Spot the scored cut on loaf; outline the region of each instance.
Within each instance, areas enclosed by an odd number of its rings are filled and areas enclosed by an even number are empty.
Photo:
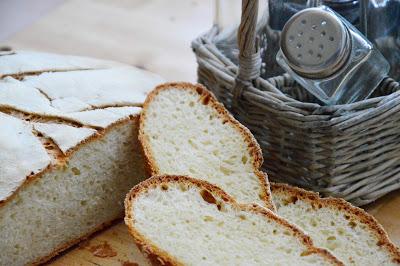
[[[97,230],[102,228],[114,220],[123,217],[123,199],[130,188],[144,178],[144,171],[141,150],[138,141],[138,126],[141,107],[147,93],[163,80],[158,76],[123,64],[90,58],[31,52],[0,52],[0,237],[0,265],[22,265],[43,262]]]
[[[326,250],[314,247],[311,239],[300,230],[276,215],[271,211],[256,204],[239,204],[221,189],[205,181],[176,175],[153,177],[134,187],[127,196],[125,202],[125,221],[137,245],[155,265],[341,265],[343,264]]]
[[[143,110],[140,120],[139,139],[143,148],[146,166],[149,175],[170,174],[186,175],[196,178],[201,178],[220,187],[241,203],[258,203],[265,207],[273,209],[268,180],[266,174],[259,170],[263,162],[262,152],[258,144],[249,130],[232,117],[228,112],[204,86],[187,83],[167,83],[159,86],[149,94],[143,106]]]
[[[272,183],[271,188],[274,202],[277,210],[277,214],[300,227],[309,235],[317,246],[325,248],[347,265],[400,265],[400,250],[390,240],[381,225],[370,215],[361,209],[354,206],[342,199],[334,198],[320,198],[317,193],[294,187],[284,184],[278,184]]]

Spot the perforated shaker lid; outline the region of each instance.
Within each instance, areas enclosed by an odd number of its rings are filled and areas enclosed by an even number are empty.
[[[287,60],[288,65],[295,71],[303,76],[314,78],[321,78],[329,76],[336,72],[346,61],[350,52],[350,38],[348,30],[339,17],[332,12],[326,10],[326,7],[319,7],[315,8],[309,8],[299,12],[292,17],[285,25],[282,32],[281,41],[281,49]]]

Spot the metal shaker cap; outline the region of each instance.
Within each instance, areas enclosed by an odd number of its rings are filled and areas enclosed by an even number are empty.
[[[340,69],[347,60],[351,51],[351,42],[348,30],[347,28],[338,16],[322,7],[305,9],[295,14],[285,25],[282,32],[280,45],[281,49],[287,60],[287,64],[296,72],[300,75],[312,78],[324,78],[333,74]]]

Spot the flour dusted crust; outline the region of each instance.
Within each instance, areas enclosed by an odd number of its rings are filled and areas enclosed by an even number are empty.
[[[32,126],[20,120],[2,113],[0,113],[0,151],[0,199],[5,199],[11,196],[14,190],[22,184],[27,176],[32,176],[40,172],[50,164],[51,159],[39,140],[32,134]]]
[[[230,123],[244,138],[248,146],[249,153],[252,155],[254,172],[257,176],[262,190],[261,196],[263,201],[268,208],[274,210],[268,179],[267,174],[259,170],[263,163],[263,157],[261,149],[257,142],[249,130],[237,121],[225,108],[216,98],[213,94],[200,84],[194,84],[182,82],[177,83],[167,83],[157,86],[147,97],[143,105],[143,111],[140,120],[139,139],[144,153],[146,170],[149,176],[160,174],[160,171],[152,153],[150,145],[146,138],[143,126],[147,114],[146,111],[148,106],[159,93],[164,90],[173,89],[187,90],[195,92],[201,97],[203,104],[209,105],[217,111],[219,118],[225,122],[223,123]]]
[[[105,130],[115,124],[138,116],[147,93],[155,86],[163,80],[158,76],[123,64],[107,61],[81,57],[32,52],[19,51],[0,54],[0,122],[1,128],[0,137],[0,207],[25,183],[39,177],[41,173],[55,165],[59,165],[68,161],[68,157],[79,145],[97,137],[101,137]]]
[[[123,64],[115,62],[84,57],[64,55],[29,51],[6,51],[0,53],[0,78],[7,76],[12,76],[16,77],[22,75],[28,75],[51,71],[68,71],[84,69],[97,69],[114,67],[123,65]]]
[[[310,203],[315,208],[328,208],[338,210],[347,215],[349,220],[356,220],[363,224],[365,224],[378,240],[377,245],[384,248],[392,257],[394,262],[400,264],[400,249],[391,241],[383,228],[374,217],[366,212],[362,209],[354,206],[343,199],[339,198],[321,198],[318,193],[291,186],[287,184],[277,183],[271,183],[271,190],[274,195],[279,195],[284,196],[288,204],[294,203],[298,200],[304,201]]]
[[[132,208],[138,198],[152,188],[161,186],[165,184],[177,183],[184,184],[189,187],[195,187],[206,190],[212,194],[215,198],[221,198],[225,203],[230,205],[237,209],[244,211],[263,215],[267,219],[274,220],[294,233],[294,236],[301,240],[301,241],[307,248],[307,254],[319,254],[334,265],[344,265],[339,260],[326,250],[314,247],[311,238],[298,228],[276,215],[271,211],[261,207],[256,204],[251,205],[239,204],[230,196],[218,187],[202,180],[191,178],[187,176],[165,175],[158,175],[146,180],[135,186],[127,195],[125,202],[125,223],[127,224],[129,231],[133,237],[136,244],[142,252],[146,254],[153,265],[184,265],[183,263],[158,247],[138,231],[135,227],[135,218],[132,212]]]

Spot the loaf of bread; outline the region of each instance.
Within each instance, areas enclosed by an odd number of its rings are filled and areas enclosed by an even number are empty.
[[[220,187],[241,203],[257,203],[263,206],[273,209],[267,175],[259,170],[263,161],[261,150],[250,131],[233,118],[221,104],[217,102],[214,96],[202,86],[185,83],[168,83],[159,86],[149,94],[144,104],[140,123],[139,138],[144,151],[146,165],[149,175],[166,174],[188,175],[192,177],[203,179]]]
[[[123,199],[131,187],[143,179],[144,173],[142,158],[137,138],[139,114],[144,100],[148,91],[161,81],[159,77],[138,69],[117,63],[86,58],[31,52],[1,52],[0,57],[0,265],[21,265],[42,262],[123,215]]]
[[[302,228],[312,239],[317,246],[325,248],[329,250],[339,259],[347,265],[358,265],[362,266],[367,265],[400,265],[400,251],[389,239],[386,233],[380,224],[370,215],[361,209],[353,206],[349,203],[342,199],[332,198],[320,198],[318,194],[298,188],[283,184],[272,184],[271,188],[274,201],[277,210],[277,214]]]
[[[125,203],[126,208],[125,221],[136,243],[155,265],[343,265],[326,250],[314,247],[311,239],[300,230],[276,215],[271,211],[256,204],[250,205],[240,205],[223,191],[210,183],[197,179],[174,175],[170,176],[156,176],[143,182],[132,189],[127,196]]]

